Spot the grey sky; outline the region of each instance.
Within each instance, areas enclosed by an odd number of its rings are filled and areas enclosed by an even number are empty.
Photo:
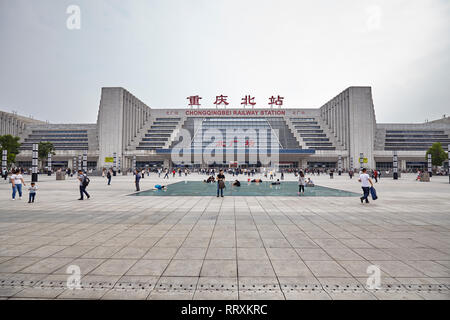
[[[255,97],[259,107],[266,106],[268,97],[279,94],[285,96],[285,107],[319,107],[347,87],[353,85],[372,86],[377,122],[421,122],[425,119],[439,118],[445,113],[450,114],[450,1],[442,0],[312,0],[306,1],[268,0],[141,0],[0,0],[0,109],[55,122],[96,122],[101,86],[123,86],[151,107],[160,108],[187,107],[187,96],[200,94],[203,107],[212,107],[216,95],[228,95],[232,106],[240,106],[241,98],[248,93]],[[81,30],[71,30],[66,27],[67,7],[74,4],[81,8]]]

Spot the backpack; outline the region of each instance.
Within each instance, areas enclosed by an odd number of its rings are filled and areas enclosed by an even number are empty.
[[[86,176],[85,176],[82,182],[83,187],[87,187],[89,184],[90,183],[90,179]]]

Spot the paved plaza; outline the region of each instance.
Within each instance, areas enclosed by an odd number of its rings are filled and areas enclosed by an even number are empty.
[[[55,181],[55,177],[40,176],[36,204],[27,204],[27,192],[22,200],[11,201],[10,186],[4,180],[0,181],[0,298],[5,299],[291,299],[450,299],[450,187],[447,177],[433,177],[430,183],[415,182],[413,175],[403,175],[399,182],[384,177],[376,186],[380,199],[363,206],[357,197],[248,197],[238,196],[218,198],[214,195],[193,197],[128,197],[134,190],[133,176],[114,176],[110,187],[104,178],[93,176],[88,190],[92,196],[91,200],[78,201],[78,183],[74,177],[64,181]],[[350,180],[347,175],[337,176],[332,180],[323,175],[312,177],[316,184],[360,193],[360,186],[356,179]],[[81,288],[72,290],[67,287],[67,266],[79,266],[81,273]],[[381,287],[377,289],[367,287],[367,267],[377,265],[381,271]],[[154,174],[141,181],[141,190],[146,190],[163,181]],[[170,178],[168,183],[186,180],[199,180],[205,177],[195,173],[187,177]],[[294,175],[286,175],[286,180],[295,181]]]

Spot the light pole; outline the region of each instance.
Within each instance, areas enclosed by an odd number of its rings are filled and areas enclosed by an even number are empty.
[[[32,147],[32,182],[38,182],[38,144],[34,143]]]
[[[342,171],[342,157],[340,154],[338,157],[338,175],[341,175]]]
[[[5,148],[2,153],[2,175],[7,169],[7,152],[8,152]]]
[[[83,170],[86,174],[88,169],[87,160],[87,151],[84,151],[83,156]]]
[[[394,151],[393,154],[393,178],[394,180],[398,180],[398,155],[397,151]]]
[[[432,177],[432,157],[430,152],[428,155],[428,172],[430,177]]]
[[[51,176],[52,172],[52,153],[50,152],[48,153],[47,166],[47,170],[48,176]]]
[[[360,153],[360,160],[359,158],[360,166],[360,170],[361,172],[363,168],[364,158],[364,154],[362,153]]]
[[[113,176],[116,176],[117,159],[117,154],[115,151],[113,154]]]

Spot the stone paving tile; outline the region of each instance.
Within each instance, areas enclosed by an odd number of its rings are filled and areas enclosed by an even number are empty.
[[[89,273],[100,265],[104,262],[105,262],[105,259],[90,259],[80,258],[78,259],[72,260],[72,261],[61,268],[55,271],[54,274],[68,274],[67,270],[69,266],[78,266],[80,269],[81,274],[87,274]]]
[[[66,248],[53,254],[52,257],[62,257],[73,258],[77,258],[95,248],[94,246],[69,246],[71,247],[66,247]]]
[[[421,296],[423,299],[428,300],[450,300],[450,291],[446,290],[446,291],[439,292],[433,291],[426,291],[418,292],[417,295]]]
[[[237,257],[237,253],[236,248],[208,248],[205,259],[220,260],[235,260]]]
[[[12,297],[18,293],[23,290],[23,288],[17,287],[0,287],[0,297],[3,298],[7,298]]]
[[[331,291],[327,291],[327,292],[333,300],[377,300],[376,296],[373,294],[369,292],[357,290],[351,291],[333,290],[329,290]]]
[[[182,276],[186,277],[193,276],[199,276],[201,268],[202,268],[203,260],[172,260],[163,274],[165,276]]]
[[[395,257],[389,254],[384,250],[383,249],[367,248],[359,249],[357,248],[353,250],[362,257],[368,260],[391,260],[395,259]]]
[[[301,260],[297,258],[296,260],[270,260],[277,276],[278,277],[314,277],[308,267]]]
[[[171,290],[153,290],[148,297],[147,300],[193,300],[195,290],[175,290],[177,291]]]
[[[109,247],[102,246],[98,246],[93,249],[89,251],[81,256],[83,258],[101,258],[106,259],[110,258],[123,247],[121,246],[107,246]]]
[[[239,292],[239,299],[244,300],[285,300],[285,296],[281,290],[241,290]]]
[[[269,259],[264,248],[237,248],[237,252],[238,260],[262,260],[264,259],[269,260]]]
[[[200,275],[203,277],[233,277],[237,276],[237,265],[236,260],[205,260],[202,267]]]
[[[92,275],[118,275],[120,276],[126,273],[137,261],[138,260],[124,259],[111,259],[107,260],[98,267],[89,273]]]
[[[267,253],[271,261],[272,260],[298,260],[299,256],[295,250],[291,248],[267,248]]]
[[[305,263],[312,272],[316,277],[346,277],[350,276],[348,272],[341,266],[336,262],[334,261],[305,261]]]
[[[269,260],[238,260],[238,272],[239,276],[250,277],[250,276],[263,277],[268,277],[275,276],[274,270]]]
[[[286,300],[331,300],[330,296],[326,291],[322,290],[287,290],[289,291],[284,291],[284,294],[286,298]]]
[[[69,263],[74,260],[71,258],[45,258],[31,265],[26,268],[21,270],[21,272],[26,273],[45,273],[49,274],[54,272],[63,266]]]
[[[50,299],[54,299],[64,291],[66,289],[60,288],[51,288],[47,287],[43,288],[39,287],[35,287],[31,288],[25,288],[14,295],[14,298],[39,298]]]
[[[393,277],[424,277],[425,275],[421,272],[409,266],[403,262],[399,261],[372,261],[372,263],[380,267],[381,271],[384,272]]]
[[[390,291],[384,290],[375,290],[371,292],[377,299],[382,300],[422,300],[424,299],[420,295],[413,292],[409,292],[405,290],[397,290],[393,291],[389,290]]]
[[[181,247],[177,252],[173,258],[173,259],[178,260],[183,260],[200,259],[204,259],[206,254],[207,249],[205,248],[197,248]]]
[[[28,252],[23,254],[22,256],[25,257],[39,257],[43,258],[48,257],[56,253],[61,251],[67,247],[65,246],[53,246],[49,245],[47,246],[43,246],[37,249]]]
[[[150,295],[151,289],[111,289],[105,293],[101,298],[103,300],[146,300],[149,295]]]
[[[193,300],[238,300],[238,291],[236,290],[196,290],[194,295]]]
[[[13,257],[0,257],[0,265],[4,262],[8,261],[9,260],[13,259]]]
[[[137,247],[128,247],[128,246],[123,248],[114,254],[111,258],[114,259],[139,259],[143,257],[147,252],[148,250],[147,248]]]
[[[178,248],[164,248],[152,247],[142,258],[142,259],[159,260],[168,260],[172,259],[178,250]]]
[[[34,257],[15,257],[17,258],[12,258],[9,260],[0,264],[0,272],[5,273],[13,272],[18,272],[23,269],[42,260],[42,258]]]
[[[436,262],[430,261],[406,261],[404,262],[415,269],[420,271],[427,276],[432,277],[450,277],[450,269]]]
[[[93,299],[97,300],[102,298],[110,289],[93,288],[90,288],[86,289],[68,289],[63,292],[57,296],[57,299]]]
[[[132,275],[153,276],[158,276],[162,275],[164,271],[167,267],[169,264],[170,260],[140,260],[135,264],[134,264],[132,268],[128,270],[127,275]]]
[[[296,249],[297,252],[301,259],[304,260],[316,261],[323,260],[333,260],[324,250],[315,248],[304,248],[300,249]]]

